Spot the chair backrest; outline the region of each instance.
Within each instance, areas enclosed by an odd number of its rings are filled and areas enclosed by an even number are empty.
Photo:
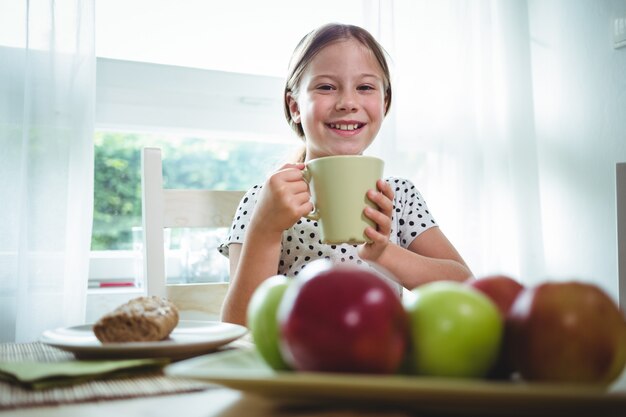
[[[176,284],[166,285],[164,234],[164,228],[229,227],[244,191],[197,190],[187,189],[163,189],[161,149],[157,148],[144,148],[142,154],[142,206],[143,228],[143,274],[147,294],[167,297],[180,309],[182,319],[195,319],[218,320],[222,304],[229,283]]]

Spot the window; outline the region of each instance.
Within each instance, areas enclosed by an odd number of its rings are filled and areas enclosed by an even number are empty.
[[[162,135],[149,133],[98,131],[95,136],[95,188],[98,192],[95,199],[94,222],[92,241],[92,250],[131,250],[133,246],[132,228],[141,226],[140,152],[143,147],[152,146],[162,148],[164,164],[164,187],[169,188],[188,188],[230,190],[246,190],[264,177],[265,173],[271,169],[278,156],[285,154],[285,144],[200,137],[185,137],[179,138],[174,135]],[[178,240],[172,244],[179,246]]]
[[[199,188],[245,190],[263,179],[266,174],[297,152],[300,143],[290,131],[282,113],[281,78],[123,61],[98,58],[96,131],[94,139],[95,157],[94,217],[89,287],[134,286],[141,281],[141,252],[138,244],[141,240],[141,183],[140,170],[141,148],[155,145],[163,150],[164,181],[166,188]],[[167,239],[167,271],[170,282],[196,282],[226,280],[228,273],[227,259],[217,253],[216,246],[225,236],[225,231],[193,230],[170,230]]]
[[[163,153],[164,182],[165,188],[193,188],[245,190],[263,178],[266,173],[287,157],[286,150],[296,151],[296,142],[289,144],[268,141],[240,140],[216,137],[183,136],[142,132],[99,131],[95,134],[95,183],[94,218],[92,238],[92,287],[109,286],[130,286],[142,282],[141,247],[142,236],[140,156],[142,147],[153,146],[161,148]],[[222,281],[228,278],[228,261],[215,249],[226,238],[226,230],[192,229],[172,229],[167,232],[166,239],[168,280],[172,282],[193,282]]]

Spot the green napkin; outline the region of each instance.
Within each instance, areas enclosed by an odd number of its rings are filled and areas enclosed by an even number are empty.
[[[50,362],[0,362],[0,379],[32,389],[42,389],[70,385],[79,383],[94,379],[134,375],[138,373],[158,370],[168,363],[169,359],[132,359],[130,360],[106,360]]]

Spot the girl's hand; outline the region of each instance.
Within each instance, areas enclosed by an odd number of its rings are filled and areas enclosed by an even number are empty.
[[[362,245],[358,249],[361,259],[372,261],[377,261],[389,244],[389,240],[391,229],[391,220],[393,208],[393,202],[394,194],[392,188],[383,179],[377,180],[377,190],[368,190],[367,197],[378,206],[378,210],[372,208],[367,206],[364,211],[365,216],[372,220],[377,225],[376,229],[368,226],[365,230],[365,235],[373,241]]]
[[[292,226],[302,217],[310,212],[313,208],[307,183],[303,180],[302,171],[304,164],[285,164],[268,178],[263,186],[251,220],[251,226],[265,233],[275,234],[281,233]]]

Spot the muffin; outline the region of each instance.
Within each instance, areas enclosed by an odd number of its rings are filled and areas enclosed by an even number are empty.
[[[105,343],[140,342],[157,341],[166,339],[177,325],[179,320],[178,310],[174,304],[168,300],[157,296],[135,298],[120,306],[113,311],[100,318],[92,328],[98,340]]]

